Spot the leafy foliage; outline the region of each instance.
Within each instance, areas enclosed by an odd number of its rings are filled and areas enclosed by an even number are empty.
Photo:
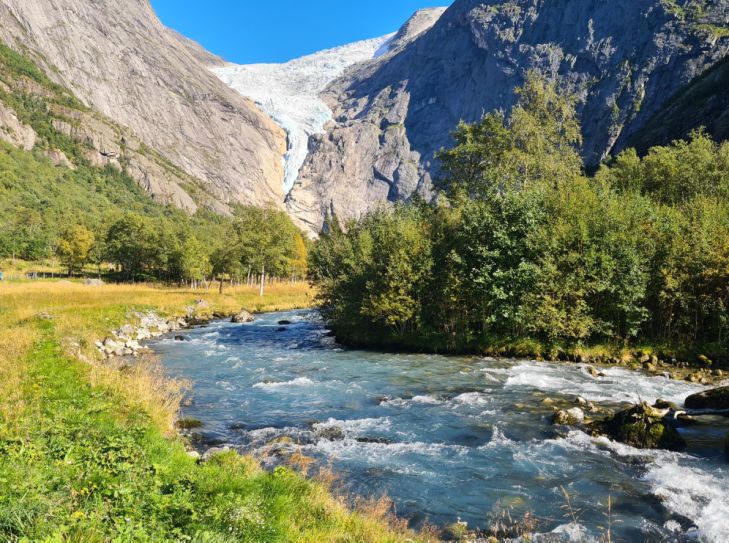
[[[580,140],[571,100],[561,97],[554,87],[531,74],[510,117],[493,112],[474,125],[461,124],[453,135],[457,145],[441,154],[444,176],[438,204],[397,207],[391,211],[379,211],[342,230],[335,227],[319,241],[310,258],[311,278],[320,288],[329,319],[342,339],[364,343],[391,343],[439,349],[470,349],[503,341],[534,340],[548,346],[572,346],[598,342],[625,344],[641,338],[677,345],[712,345],[715,351],[727,352],[729,317],[729,144],[718,145],[702,132],[694,132],[690,140],[652,149],[643,159],[629,149],[588,179],[582,172],[576,147]]]

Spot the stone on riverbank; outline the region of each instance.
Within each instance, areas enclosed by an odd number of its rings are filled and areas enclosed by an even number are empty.
[[[135,313],[138,325],[127,324],[112,332],[112,335],[101,342],[96,343],[97,348],[105,358],[128,356],[137,356],[148,350],[138,342],[160,336],[169,332],[176,331],[188,325],[184,319],[167,319],[159,316],[153,312]]]
[[[200,460],[203,462],[207,462],[217,455],[229,453],[232,449],[228,446],[222,447],[214,447],[207,450],[202,456]]]
[[[729,409],[729,386],[704,391],[690,396],[685,401],[685,407],[691,409]]]
[[[603,420],[591,424],[590,429],[593,435],[602,435],[614,440],[642,449],[663,449],[676,451],[685,449],[686,443],[673,426],[664,418],[669,410],[651,406],[644,402],[631,408],[621,411],[614,415]]]
[[[243,310],[232,317],[231,320],[232,323],[240,324],[253,322],[254,318],[252,314],[245,310]]]

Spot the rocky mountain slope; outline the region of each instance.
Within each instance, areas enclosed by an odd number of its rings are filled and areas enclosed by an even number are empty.
[[[0,0],[0,40],[9,46],[30,55],[54,81],[67,88],[89,108],[65,108],[57,103],[55,128],[87,144],[91,161],[123,164],[134,178],[155,198],[194,211],[200,203],[224,213],[230,201],[259,205],[283,202],[283,167],[281,158],[285,150],[285,133],[253,104],[225,86],[208,69],[208,65],[222,62],[192,42],[163,26],[146,0]],[[14,112],[6,106],[2,116],[12,125]]]
[[[622,149],[674,95],[728,54],[729,48],[729,2],[723,0],[603,0],[458,0],[441,16],[440,12],[423,12],[421,31],[379,58],[356,66],[328,87],[323,97],[333,110],[335,122],[329,125],[326,133],[312,138],[309,155],[287,200],[289,211],[312,229],[318,229],[327,213],[335,213],[344,218],[355,217],[387,200],[405,200],[415,193],[428,194],[437,169],[434,152],[450,143],[450,133],[459,120],[476,121],[484,112],[500,108],[508,110],[516,100],[513,91],[529,68],[539,70],[578,96],[584,135],[583,155],[588,165],[596,165],[610,153]]]
[[[652,145],[665,145],[675,139],[687,137],[693,129],[704,128],[716,141],[729,140],[729,57],[728,56],[675,95],[648,121],[645,126],[628,140],[628,145],[643,153]]]

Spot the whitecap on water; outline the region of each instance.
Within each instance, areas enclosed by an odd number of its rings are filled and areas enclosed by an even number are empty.
[[[707,461],[696,458],[688,454],[657,450],[642,450],[604,438],[591,438],[584,433],[575,431],[570,433],[566,439],[556,440],[563,445],[605,454],[613,454],[624,459],[639,458],[645,463],[645,473],[640,479],[648,484],[653,494],[660,499],[664,506],[673,513],[692,520],[696,526],[695,535],[702,541],[713,543],[725,543],[729,530],[729,470],[710,473],[694,464]],[[671,524],[674,530],[677,524]]]
[[[417,442],[396,442],[392,443],[370,442],[363,442],[349,438],[338,441],[321,440],[314,446],[319,452],[338,459],[362,461],[371,465],[384,465],[395,457],[407,455],[438,457],[444,462],[446,455],[463,455],[468,453],[469,449],[463,446],[448,444]]]
[[[297,378],[283,382],[260,382],[253,385],[252,388],[268,390],[273,390],[282,389],[290,387],[295,387],[310,386],[318,383],[306,377],[299,377]]]
[[[396,398],[384,400],[380,405],[387,406],[407,408],[414,404],[429,405],[439,405],[443,403],[442,401],[435,397],[430,395],[417,395],[411,398]]]
[[[504,447],[513,448],[515,444],[515,442],[505,436],[497,426],[493,426],[493,432],[491,438],[488,443],[479,447],[478,450],[487,450]]]
[[[651,376],[620,368],[609,368],[604,370],[605,377],[595,379],[583,373],[580,367],[533,362],[520,364],[509,368],[509,376],[504,387],[528,387],[547,392],[554,392],[566,395],[578,395],[590,401],[603,402],[628,402],[647,401],[652,403],[659,398],[680,403],[689,395],[705,388],[700,386],[673,380],[660,376]]]
[[[491,402],[491,398],[484,393],[478,392],[469,392],[467,393],[463,393],[453,398],[452,402],[456,404],[466,405],[473,406],[481,406],[489,404]]]
[[[668,458],[659,456],[655,463],[649,466],[643,480],[651,486],[652,491],[668,509],[693,521],[697,528],[698,535],[705,541],[724,542],[729,538],[729,476],[720,477],[704,471],[698,468],[681,465]]]
[[[236,390],[236,387],[231,383],[227,381],[217,381],[215,384],[219,387],[226,391],[231,392]]]
[[[330,418],[324,422],[317,423],[313,426],[315,430],[321,430],[329,428],[339,428],[347,435],[357,435],[374,430],[388,430],[391,426],[391,419],[388,417],[381,417],[379,418],[368,418],[348,420],[341,420]]]

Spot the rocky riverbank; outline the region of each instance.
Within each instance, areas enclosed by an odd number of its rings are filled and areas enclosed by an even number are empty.
[[[230,318],[233,323],[248,323],[254,320],[253,314],[244,309],[230,313],[212,312],[207,311],[210,306],[205,300],[197,300],[194,305],[187,307],[185,317],[167,317],[159,315],[156,311],[137,312],[132,315],[132,322],[112,331],[105,339],[96,341],[96,346],[98,350],[105,359],[128,356],[136,357],[145,354],[152,352],[140,342],[159,337],[172,332],[183,330],[189,326],[205,324],[213,320]]]
[[[686,398],[683,408],[670,402],[659,400],[652,405],[643,402],[615,412],[602,410],[578,397],[575,403],[579,406],[557,410],[552,419],[553,425],[576,427],[593,436],[603,436],[639,449],[663,449],[673,451],[682,451],[686,446],[686,442],[678,431],[679,427],[697,424],[699,418],[712,416],[729,417],[729,385],[697,393]],[[726,454],[729,461],[729,434],[727,434],[724,444]]]

